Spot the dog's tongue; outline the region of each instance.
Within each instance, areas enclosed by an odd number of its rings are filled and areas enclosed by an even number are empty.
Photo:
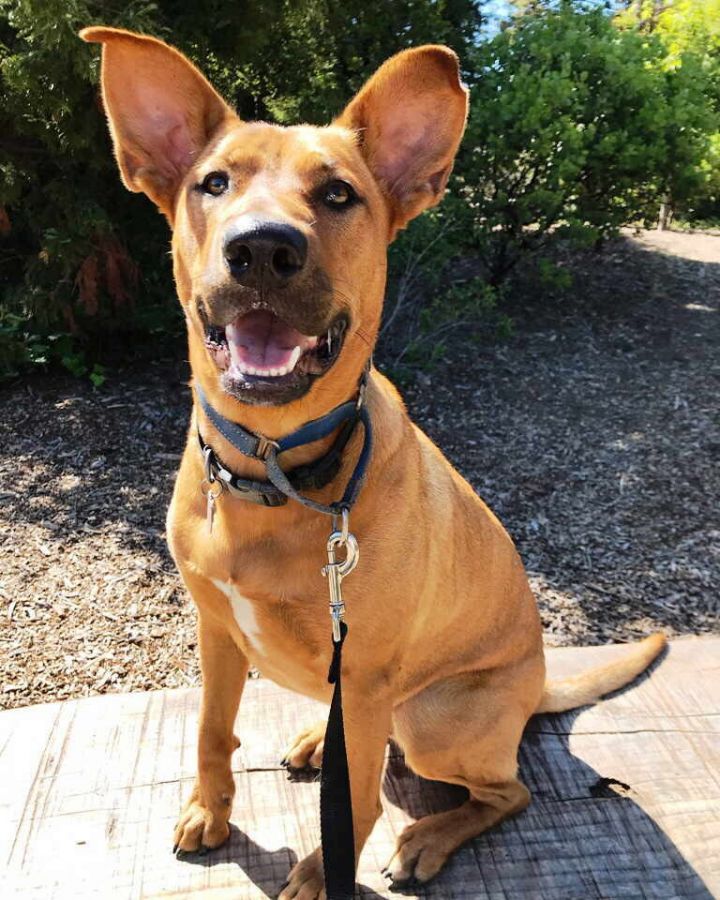
[[[242,371],[252,374],[285,374],[293,369],[303,352],[315,346],[318,338],[304,335],[271,312],[257,310],[239,317],[231,324],[226,327],[226,335],[232,363]]]

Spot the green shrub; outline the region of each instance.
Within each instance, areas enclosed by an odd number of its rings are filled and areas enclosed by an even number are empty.
[[[616,29],[603,10],[580,11],[567,1],[558,8],[520,17],[514,25],[477,49],[470,59],[472,92],[471,117],[456,170],[459,190],[467,205],[466,247],[482,256],[491,284],[500,284],[522,256],[541,249],[551,237],[566,237],[585,245],[594,245],[630,221],[655,221],[661,199],[668,194],[679,199],[690,195],[700,179],[699,164],[714,120],[703,89],[702,71],[691,61],[672,72],[663,68],[664,51],[659,39]]]
[[[666,53],[665,67],[669,70],[674,71],[690,64],[704,82],[706,94],[716,115],[715,125],[705,154],[699,165],[700,186],[686,197],[679,198],[674,204],[680,215],[700,225],[702,220],[720,221],[720,108],[720,0],[676,0],[671,4],[663,7],[657,18],[656,33],[662,42]]]
[[[508,336],[513,324],[502,310],[503,289],[489,285],[479,271],[476,260],[465,252],[466,243],[467,207],[456,191],[451,190],[440,205],[414,220],[390,248],[387,296],[377,353],[397,380],[402,380],[416,369],[430,369],[443,359],[448,340],[460,330],[467,339]]]

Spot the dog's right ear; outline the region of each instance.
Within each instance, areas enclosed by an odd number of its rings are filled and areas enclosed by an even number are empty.
[[[198,70],[178,51],[157,39],[123,30],[98,26],[83,29],[79,35],[84,41],[103,44],[101,78],[103,99],[118,163],[124,184],[132,191],[146,193],[167,216],[172,216],[173,202],[181,182],[195,158],[222,124],[238,118]]]

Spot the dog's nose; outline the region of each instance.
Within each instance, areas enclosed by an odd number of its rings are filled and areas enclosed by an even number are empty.
[[[278,283],[285,283],[302,270],[307,259],[307,239],[297,228],[285,223],[263,222],[254,221],[246,227],[236,229],[227,235],[223,249],[224,257],[234,278],[241,283],[248,286],[259,286],[269,279]]]

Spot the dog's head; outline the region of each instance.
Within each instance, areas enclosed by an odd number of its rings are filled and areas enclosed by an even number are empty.
[[[315,394],[337,402],[352,392],[377,336],[385,284],[387,244],[409,220],[441,198],[464,127],[468,94],[460,82],[457,58],[449,49],[433,45],[407,50],[390,59],[374,75],[331,126],[325,128],[242,122],[183,54],[154,38],[97,26],[80,33],[85,40],[103,44],[102,91],[122,180],[130,190],[145,192],[167,217],[172,228],[175,279],[189,327],[190,354],[194,375],[220,407],[231,397],[243,403],[278,406]]]

